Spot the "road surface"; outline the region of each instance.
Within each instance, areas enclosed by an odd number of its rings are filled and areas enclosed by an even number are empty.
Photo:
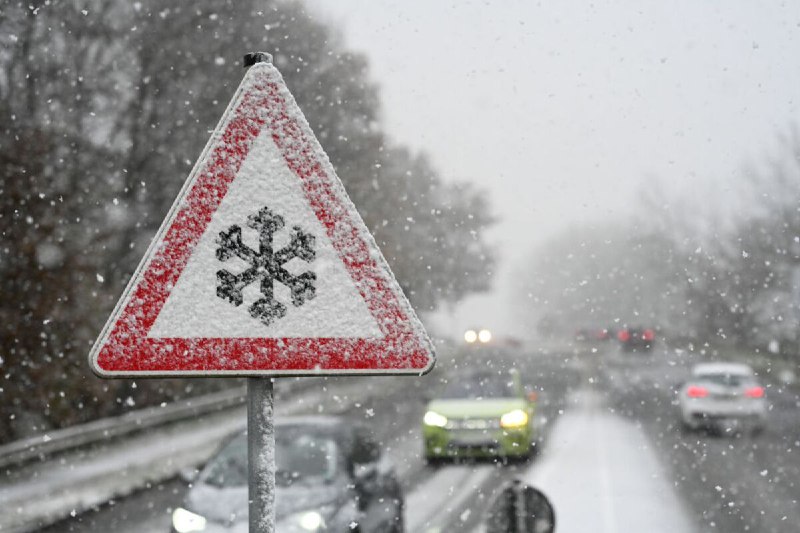
[[[674,397],[675,385],[684,379],[693,358],[659,347],[648,355],[622,353],[612,342],[598,346],[552,352],[533,349],[496,353],[474,350],[440,358],[435,371],[424,378],[373,378],[362,398],[347,409],[351,415],[364,417],[396,466],[406,493],[406,522],[408,532],[481,532],[485,509],[504,482],[517,476],[546,491],[556,507],[559,533],[590,531],[609,533],[637,531],[681,533],[713,531],[795,533],[799,528],[800,430],[797,390],[770,384],[767,393],[772,404],[769,429],[760,436],[722,437],[701,433],[684,433],[679,429]],[[434,468],[425,466],[421,458],[420,422],[424,408],[422,397],[459,368],[481,365],[515,366],[540,393],[538,422],[542,427],[543,442],[539,454],[532,462],[504,465],[487,462],[467,462]],[[181,503],[187,484],[175,478],[41,530],[47,533],[115,531],[121,533],[169,531],[171,510]],[[325,411],[326,406],[309,406],[309,411]],[[344,382],[331,381],[331,392]]]

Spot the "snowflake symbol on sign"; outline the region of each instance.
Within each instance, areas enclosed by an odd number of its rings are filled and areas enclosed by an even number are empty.
[[[283,217],[272,212],[268,207],[264,207],[259,212],[248,217],[247,226],[259,232],[259,248],[257,252],[242,242],[242,231],[240,226],[234,224],[226,231],[220,232],[217,242],[216,257],[224,262],[235,256],[247,262],[250,267],[238,275],[225,270],[218,270],[216,295],[237,307],[243,303],[242,289],[260,279],[260,290],[263,297],[255,301],[249,308],[250,315],[267,325],[286,315],[286,306],[274,298],[274,283],[279,282],[291,290],[292,305],[298,307],[316,296],[316,273],[308,271],[296,276],[289,273],[283,266],[295,257],[309,263],[315,259],[315,237],[301,230],[300,226],[294,226],[289,245],[276,252],[273,251],[274,234],[284,228],[285,222]]]

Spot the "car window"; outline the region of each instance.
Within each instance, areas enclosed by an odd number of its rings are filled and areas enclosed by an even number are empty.
[[[737,387],[747,383],[751,383],[754,381],[748,376],[739,374],[723,373],[710,373],[706,374],[701,374],[696,376],[696,380],[708,383],[712,383],[720,385]]]
[[[295,483],[324,482],[334,478],[338,471],[339,448],[333,438],[316,434],[311,432],[287,428],[277,432],[275,453],[276,467],[276,483],[286,486]],[[200,476],[201,481],[212,486],[221,487],[248,486],[247,440],[245,435],[231,441],[210,461]]]
[[[209,485],[220,487],[247,486],[248,480],[247,449],[247,439],[243,436],[232,439],[208,464],[201,474],[200,480]]]
[[[334,478],[338,470],[337,466],[339,454],[338,446],[333,438],[300,431],[285,430],[276,436],[276,483],[287,485],[297,482],[311,482],[328,481]]]

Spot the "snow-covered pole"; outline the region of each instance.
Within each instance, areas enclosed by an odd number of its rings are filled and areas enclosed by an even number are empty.
[[[249,497],[249,533],[275,533],[275,442],[273,384],[271,378],[247,378],[247,419],[249,479],[248,483]]]
[[[247,418],[248,454],[249,533],[275,533],[275,445],[273,382],[271,378],[247,378]],[[247,68],[261,62],[271,63],[272,59],[270,54],[262,52],[255,52],[244,55],[243,67]]]

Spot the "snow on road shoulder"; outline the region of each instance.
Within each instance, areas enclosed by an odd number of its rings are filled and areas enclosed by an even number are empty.
[[[540,461],[527,472],[525,481],[545,492],[555,507],[558,533],[579,533],[590,531],[601,533],[627,533],[631,531],[646,531],[650,533],[686,533],[694,531],[683,504],[678,497],[653,448],[642,431],[632,423],[603,409],[596,395],[584,390],[578,399],[578,407],[559,418],[549,438],[546,450]]]

